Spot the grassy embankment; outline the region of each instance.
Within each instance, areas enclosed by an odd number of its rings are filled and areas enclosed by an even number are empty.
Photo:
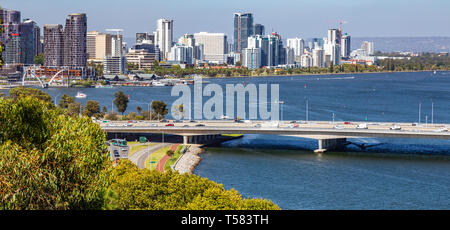
[[[145,162],[145,167],[151,170],[153,170],[155,169],[157,164],[161,158],[165,155],[168,150],[170,150],[171,146],[167,146],[167,147],[162,148],[154,152],[148,157],[147,158]]]
[[[181,156],[182,155],[181,150],[182,150],[184,145],[179,145],[174,153],[174,155],[170,158],[169,159],[166,163],[164,167],[165,172],[166,171],[169,170],[171,165],[175,164],[175,163]]]
[[[143,149],[154,146],[155,145],[159,143],[144,143],[140,145],[137,145],[131,146],[129,152],[128,157],[132,156],[135,153]],[[131,145],[129,141],[128,143],[130,145]],[[138,141],[137,143],[139,143]]]

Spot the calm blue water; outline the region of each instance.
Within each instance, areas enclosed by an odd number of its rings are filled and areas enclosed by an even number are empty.
[[[199,175],[223,184],[227,189],[234,188],[246,197],[262,197],[272,200],[283,209],[450,209],[450,141],[442,140],[362,138],[349,140],[356,143],[365,143],[373,146],[362,152],[357,146],[349,145],[347,151],[339,153],[328,152],[319,156],[311,152],[317,147],[317,141],[301,138],[265,135],[247,135],[243,138],[226,143],[220,148],[209,148],[202,156],[203,160],[194,172]],[[418,122],[419,114],[419,103],[421,103],[421,123],[431,122],[431,106],[434,102],[434,123],[450,123],[450,72],[439,72],[435,75],[430,72],[417,73],[369,74],[286,77],[235,78],[225,79],[207,79],[207,81],[221,85],[241,83],[268,84],[280,84],[280,100],[284,101],[283,118],[290,120],[305,120],[306,100],[309,105],[309,120],[331,120],[333,112],[337,121],[370,121]],[[136,111],[137,105],[146,110],[151,100],[163,100],[169,105],[178,98],[170,96],[171,87],[120,87],[112,89],[64,89],[50,88],[45,90],[58,101],[63,93],[73,96],[79,91],[86,93],[88,98],[75,100],[84,103],[88,100],[97,100],[110,111],[115,92],[122,90],[131,97],[127,112]]]

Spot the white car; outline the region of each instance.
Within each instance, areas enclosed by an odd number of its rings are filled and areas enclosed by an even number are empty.
[[[335,124],[334,129],[343,129],[345,128],[341,125],[336,125]]]
[[[359,129],[368,129],[368,127],[366,123],[361,123],[363,124],[358,124],[356,128]]]
[[[444,127],[445,128],[441,128],[433,131],[437,132],[448,132],[448,129]]]
[[[393,125],[395,126],[390,127],[390,130],[401,130],[401,127],[397,125]]]

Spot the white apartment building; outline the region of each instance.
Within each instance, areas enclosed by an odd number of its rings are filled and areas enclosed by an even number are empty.
[[[303,39],[301,38],[290,38],[288,39],[287,40],[287,48],[290,48],[294,50],[294,55],[296,56],[300,56],[304,54],[304,49],[305,43]]]
[[[156,43],[159,47],[162,61],[167,59],[172,46],[173,40],[173,20],[169,19],[159,19],[157,22],[157,27],[155,39],[156,39]]]
[[[203,59],[210,62],[215,63],[221,64],[225,62],[225,55],[227,52],[227,36],[223,33],[215,33],[201,32],[194,34],[195,41],[195,45],[198,46],[203,45]]]
[[[242,65],[250,69],[256,69],[261,67],[261,49],[259,48],[246,48],[242,50]]]

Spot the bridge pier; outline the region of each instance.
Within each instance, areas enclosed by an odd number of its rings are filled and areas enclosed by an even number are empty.
[[[318,149],[314,150],[315,153],[322,153],[331,150],[341,149],[344,148],[347,142],[346,138],[337,138],[333,139],[319,139],[318,142]]]

